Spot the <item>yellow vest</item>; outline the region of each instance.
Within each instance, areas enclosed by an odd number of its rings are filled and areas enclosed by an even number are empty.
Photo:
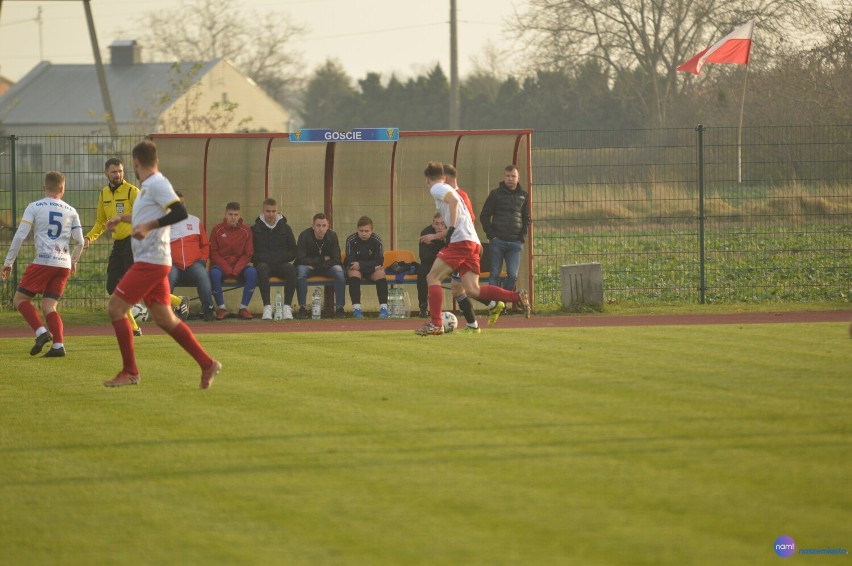
[[[132,214],[132,207],[139,193],[139,189],[125,180],[114,192],[109,185],[102,188],[99,197],[97,208],[97,219],[93,227],[85,236],[92,243],[102,235],[106,228],[107,221],[117,215]],[[132,229],[131,223],[121,222],[112,233],[113,240],[122,240],[130,236]]]

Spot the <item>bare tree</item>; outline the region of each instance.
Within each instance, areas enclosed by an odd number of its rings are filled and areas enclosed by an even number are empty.
[[[653,126],[665,126],[668,105],[680,87],[691,80],[681,76],[675,70],[677,66],[751,18],[756,18],[762,44],[755,47],[768,53],[792,31],[812,29],[821,7],[817,0],[530,0],[528,10],[517,17],[524,36],[528,38],[529,59],[536,68],[551,70],[569,70],[590,59],[598,60],[619,93],[639,108]]]
[[[292,22],[287,15],[280,13],[258,14],[248,13],[241,9],[239,3],[231,0],[181,0],[174,9],[148,12],[143,20],[147,35],[142,38],[147,49],[157,56],[170,61],[203,62],[226,57],[282,105],[292,108],[292,98],[301,87],[304,79],[301,54],[294,49],[293,42],[305,33],[305,28]]]
[[[821,27],[826,39],[824,43],[816,45],[810,52],[805,60],[811,63],[808,67],[813,89],[821,94],[820,102],[823,107],[831,105],[836,113],[835,120],[848,122],[852,113],[852,34],[852,0],[841,0],[831,12],[829,17],[821,21]]]
[[[479,54],[471,57],[473,68],[472,72],[464,79],[462,87],[468,92],[470,98],[475,99],[480,98],[493,104],[496,100],[499,93],[501,83],[510,76],[511,60],[514,55],[510,48],[498,44],[490,40]]]

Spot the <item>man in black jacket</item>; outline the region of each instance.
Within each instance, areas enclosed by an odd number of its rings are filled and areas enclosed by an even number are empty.
[[[428,318],[428,285],[426,277],[433,265],[439,251],[446,246],[446,226],[440,212],[436,212],[430,225],[421,230],[419,241],[419,255],[420,261],[417,271],[417,287],[420,318]]]
[[[530,206],[529,195],[519,185],[519,171],[515,165],[509,165],[504,168],[504,179],[499,186],[491,191],[484,204],[480,214],[480,220],[489,242],[490,260],[490,284],[500,286],[508,290],[515,290],[520,263],[521,251],[530,225]],[[505,259],[507,276],[500,285],[499,278]]]
[[[388,319],[388,300],[389,290],[384,269],[384,255],[382,239],[373,231],[373,220],[365,215],[358,220],[357,231],[347,238],[345,246],[345,260],[344,264],[353,310],[353,318],[363,319],[363,314],[360,301],[361,297],[361,283],[362,279],[375,282],[379,306],[379,319]]]
[[[282,312],[275,314],[285,320],[293,320],[291,304],[297,283],[296,269],[292,262],[296,259],[296,250],[297,246],[294,234],[285,217],[278,212],[276,199],[268,198],[262,203],[262,212],[252,227],[254,246],[252,261],[257,272],[257,280],[264,306],[262,320],[273,320],[273,314],[270,296],[270,276],[282,278],[285,284],[284,302]]]
[[[307,278],[312,275],[324,275],[332,277],[335,297],[335,318],[344,318],[345,288],[345,281],[341,258],[341,251],[338,237],[335,232],[329,229],[329,221],[324,213],[316,213],[313,218],[311,226],[300,233],[297,243],[297,256],[296,260],[297,278],[297,298],[299,305],[298,318],[302,319],[309,318],[306,307],[307,293]]]

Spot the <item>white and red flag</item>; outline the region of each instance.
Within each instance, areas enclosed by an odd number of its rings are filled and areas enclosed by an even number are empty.
[[[749,61],[754,23],[754,18],[748,22],[736,28],[729,34],[708,48],[700,52],[692,58],[676,68],[677,71],[689,72],[698,75],[705,63],[723,63],[747,65]]]

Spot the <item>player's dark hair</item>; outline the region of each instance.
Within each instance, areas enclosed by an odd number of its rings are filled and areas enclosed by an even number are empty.
[[[313,217],[312,223],[319,219],[327,219],[327,216],[323,213],[319,212],[321,213],[316,213]]]
[[[368,226],[366,225],[373,226],[373,222],[371,218],[365,215],[360,218],[359,219],[357,223],[357,227]]]
[[[105,171],[109,169],[110,167],[115,166],[120,166],[124,167],[122,161],[118,158],[113,157],[113,158],[108,159],[105,163],[104,169]]]
[[[272,199],[271,197],[266,199],[262,202],[262,206],[275,206],[277,205],[277,201],[273,198]]]
[[[456,177],[457,177],[457,171],[455,167],[453,165],[449,164],[444,164],[443,167],[443,172],[445,176]]]
[[[431,180],[439,180],[444,177],[444,167],[442,163],[438,161],[430,161],[427,165],[424,171],[425,177]]]
[[[229,210],[233,210],[237,211],[241,210],[241,207],[239,202],[230,202],[226,204],[226,211]]]
[[[507,165],[504,169],[504,172],[519,171],[517,166],[514,164],[509,164],[511,165]]]
[[[155,167],[158,159],[156,146],[152,140],[144,140],[135,146],[132,151],[132,157],[138,161],[143,167]]]

